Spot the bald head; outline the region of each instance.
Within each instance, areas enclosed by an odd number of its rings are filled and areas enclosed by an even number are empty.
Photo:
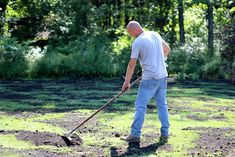
[[[138,35],[142,33],[144,31],[140,24],[136,21],[130,21],[127,26],[127,31],[129,34],[131,36],[135,38],[139,36]]]

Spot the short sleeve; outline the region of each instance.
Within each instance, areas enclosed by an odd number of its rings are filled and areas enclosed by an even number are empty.
[[[132,44],[131,57],[132,58],[133,58],[137,59],[139,55],[140,51],[138,46],[134,43]]]

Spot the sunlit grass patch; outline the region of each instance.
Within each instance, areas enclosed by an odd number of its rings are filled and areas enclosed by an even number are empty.
[[[25,119],[14,117],[15,116],[0,115],[0,128],[3,130],[25,130],[34,131],[38,130],[40,132],[45,131],[55,133],[59,133],[61,134],[63,130],[61,128],[49,125],[49,124],[39,122],[35,122],[32,120]]]
[[[93,135],[95,134],[88,133],[80,135],[81,138],[86,140],[84,140],[84,145],[89,146],[91,146],[96,145],[100,143],[99,139],[98,141],[97,138],[94,136]]]
[[[115,127],[117,130],[118,128],[126,130],[128,128],[132,121],[133,115],[133,113],[131,112],[126,112],[128,113],[122,112],[116,112],[114,113],[106,113],[102,115],[101,114],[98,118],[98,122],[105,124],[105,125]]]
[[[32,145],[32,143],[24,141],[16,140],[18,139],[14,136],[16,135],[0,135],[0,146],[1,144],[3,148],[8,148],[23,149],[34,149],[37,147],[34,145]]]
[[[45,103],[42,107],[44,109],[56,109],[56,104],[53,102],[47,102],[49,103]]]
[[[25,155],[16,153],[15,151],[11,151],[13,150],[9,148],[7,149],[5,149],[1,150],[1,157],[25,157]]]
[[[26,119],[31,121],[32,119],[33,121],[40,120],[44,120],[55,119],[59,119],[64,117],[66,113],[54,113],[42,114],[38,113],[38,116],[37,116],[30,118]]]
[[[230,126],[231,127],[235,128],[235,116],[234,112],[228,111],[229,112],[224,112],[225,115],[228,120],[227,121]]]

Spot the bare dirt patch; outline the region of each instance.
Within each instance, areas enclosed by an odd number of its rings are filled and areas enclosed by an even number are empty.
[[[204,116],[195,114],[190,114],[186,116],[188,118],[194,120],[200,121],[215,120],[221,121],[226,120],[226,118],[224,114],[225,113],[222,113],[218,115],[208,115]]]
[[[22,131],[15,137],[20,140],[24,140],[29,141],[33,143],[37,146],[42,145],[50,145],[59,147],[63,147],[67,146],[66,142],[60,137],[62,136],[53,133],[45,132],[38,132]],[[78,136],[76,136],[72,139],[75,139],[75,141],[78,141],[73,143],[76,144],[80,145],[82,141],[81,140]]]
[[[189,150],[189,155],[194,156],[206,156],[210,154],[211,156],[211,154],[215,156],[225,156],[231,152],[234,149],[235,145],[235,139],[233,136],[232,138],[231,132],[234,132],[235,130],[231,128],[203,128],[205,127],[192,128],[188,127],[190,128],[184,128],[183,130],[187,131],[188,130],[194,130],[199,131],[199,135],[200,137],[196,142],[195,140],[196,145],[193,149]]]
[[[37,146],[42,145],[50,145],[58,147],[63,147],[67,146],[67,145],[63,139],[62,139],[60,135],[54,133],[44,132],[38,132],[36,129],[36,132],[26,131],[22,130],[18,131],[19,130],[14,130],[10,131],[0,130],[0,134],[15,134],[17,139],[20,140],[29,141],[35,145]],[[75,135],[73,139],[76,140],[78,145],[81,144],[82,141],[81,140],[78,136]]]
[[[55,149],[53,150],[48,150],[41,148],[32,149],[26,150],[10,150],[13,151],[17,151],[16,153],[24,154],[26,156],[43,157],[41,156],[54,157],[65,157],[63,156],[70,157],[88,157],[92,156],[93,153],[97,155],[103,155],[103,153],[101,149],[92,150],[89,150],[93,148],[87,148],[82,146],[82,143],[78,144],[78,142],[80,142],[81,138],[76,135],[73,135],[72,138],[73,143],[74,143],[76,139],[77,144],[75,145],[70,146],[71,150],[66,153],[59,152],[59,151]],[[21,130],[0,130],[0,134],[2,134],[6,135],[11,134],[15,135],[18,140],[21,140],[31,142],[33,145],[38,146],[48,145],[58,147],[58,148],[63,147],[67,147],[67,145],[60,135],[54,133],[44,132],[37,132],[39,131],[34,132]],[[0,151],[4,152],[7,148],[1,148],[0,146]]]
[[[80,124],[87,118],[92,114],[90,113],[86,115],[88,116],[85,116],[80,113],[71,113],[67,114],[63,117],[59,119],[52,119],[39,121],[39,122],[48,123],[51,125],[56,126],[62,127],[68,131],[72,130],[73,129]],[[91,119],[82,126],[76,131],[79,133],[94,133],[100,130],[100,124],[96,122],[96,117],[94,117]]]

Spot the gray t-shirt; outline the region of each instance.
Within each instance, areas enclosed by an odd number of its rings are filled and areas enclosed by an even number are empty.
[[[133,42],[132,47],[131,58],[135,58],[138,59],[142,68],[142,78],[143,80],[156,79],[160,79],[164,78],[168,76],[166,68],[162,43],[162,39],[160,35],[156,32],[150,31],[145,31],[139,35]]]

